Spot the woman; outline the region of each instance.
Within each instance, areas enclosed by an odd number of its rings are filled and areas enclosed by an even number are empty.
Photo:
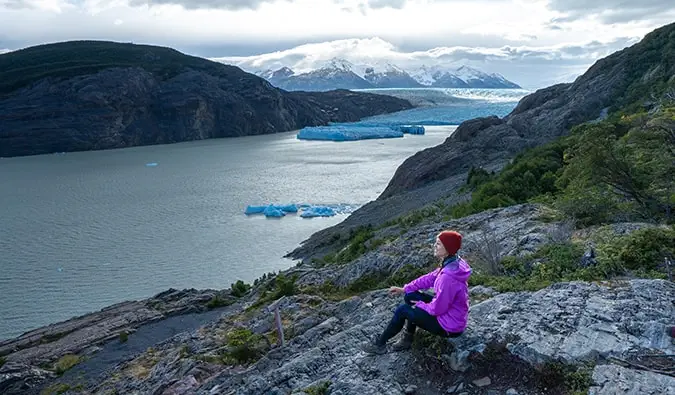
[[[469,304],[468,281],[472,270],[466,261],[456,254],[461,246],[462,236],[456,231],[443,231],[437,237],[434,246],[434,255],[441,260],[440,267],[427,274],[422,276],[402,287],[391,287],[390,292],[395,295],[405,293],[404,299],[405,303],[397,308],[391,321],[382,334],[371,343],[364,346],[364,351],[370,354],[381,354],[386,353],[386,342],[402,330],[407,319],[407,326],[400,340],[392,346],[394,350],[398,351],[410,348],[417,325],[434,334],[445,337],[456,337],[462,334],[467,324]],[[418,291],[433,287],[435,292],[434,296]]]

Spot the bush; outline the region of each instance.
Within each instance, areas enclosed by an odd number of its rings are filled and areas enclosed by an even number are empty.
[[[232,301],[222,298],[220,295],[216,295],[210,299],[206,304],[207,309],[213,309],[221,307],[228,306],[233,303],[232,302]]]
[[[54,368],[55,373],[60,376],[71,368],[79,363],[83,360],[80,356],[72,354],[68,354],[63,356],[55,363]]]
[[[570,365],[558,362],[548,362],[542,367],[539,375],[542,383],[545,388],[560,388],[565,390],[565,393],[576,394],[587,393],[589,388],[592,384],[592,371],[595,366],[589,365],[582,365],[580,366]]]
[[[128,341],[128,333],[125,331],[123,331],[119,333],[119,339],[120,343],[124,343]]]
[[[242,280],[238,280],[237,282],[232,284],[231,287],[231,294],[236,297],[241,297],[247,294],[251,288],[251,285],[243,282]]]
[[[269,344],[264,336],[255,334],[248,329],[243,328],[230,331],[227,335],[227,342],[226,340],[227,350],[222,357],[225,364],[247,364],[256,361],[266,353],[269,348]]]
[[[502,275],[496,275],[477,271],[470,277],[469,282],[470,286],[479,285],[490,286],[500,292],[535,291],[546,287],[556,282],[571,280],[575,277],[580,269],[578,265],[584,251],[580,245],[571,243],[545,245],[536,252],[521,258],[510,256],[504,257],[500,263]]]
[[[618,259],[622,266],[631,270],[656,270],[663,261],[665,257],[673,258],[675,255],[675,229],[649,228],[635,231],[628,237],[624,239],[618,253]]]
[[[329,393],[329,388],[331,384],[331,381],[327,380],[329,381],[323,381],[312,386],[308,387],[303,390],[307,395],[328,395]]]
[[[280,274],[275,277],[267,284],[265,289],[263,289],[257,302],[250,306],[249,309],[257,308],[266,303],[279,299],[284,296],[291,296],[298,293],[298,289],[296,285],[297,276],[291,276],[289,277],[283,274]]]

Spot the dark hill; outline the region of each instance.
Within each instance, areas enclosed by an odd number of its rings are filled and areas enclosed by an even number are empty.
[[[312,125],[352,121],[368,116],[412,108],[408,101],[387,96],[339,91],[320,94],[296,92],[291,93],[275,88],[263,79],[234,67],[183,54],[170,48],[96,41],[77,41],[42,45],[0,55],[0,157],[115,148],[213,138],[265,134],[289,131]]]

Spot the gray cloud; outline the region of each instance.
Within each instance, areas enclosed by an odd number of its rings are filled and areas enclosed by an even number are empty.
[[[293,0],[130,0],[129,4],[133,6],[148,5],[148,6],[159,5],[179,5],[188,10],[201,9],[225,9],[229,10],[256,9],[263,3],[273,3],[279,1],[287,1],[291,2]],[[7,1],[22,1],[20,0],[4,0]]]
[[[598,16],[602,22],[610,24],[615,23],[621,23],[646,19],[653,19],[664,13],[675,11],[675,1],[671,0],[607,0],[599,1],[577,0],[549,0],[548,8],[565,14],[565,16],[555,20],[555,22],[567,22],[584,18],[592,15]]]

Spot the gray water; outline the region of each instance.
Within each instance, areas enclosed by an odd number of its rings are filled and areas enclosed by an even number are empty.
[[[347,214],[329,218],[302,219],[296,216],[274,219],[242,214],[248,204],[286,203],[335,204],[365,204],[379,195],[402,162],[417,151],[439,144],[449,135],[453,127],[428,127],[425,135],[341,143],[297,140],[294,133],[214,140],[112,150],[0,159],[0,339],[16,336],[28,330],[90,312],[121,301],[149,297],[168,288],[225,288],[238,279],[251,282],[265,272],[284,270],[295,263],[282,257],[313,233],[343,221]],[[157,162],[157,167],[146,167],[148,162]]]

